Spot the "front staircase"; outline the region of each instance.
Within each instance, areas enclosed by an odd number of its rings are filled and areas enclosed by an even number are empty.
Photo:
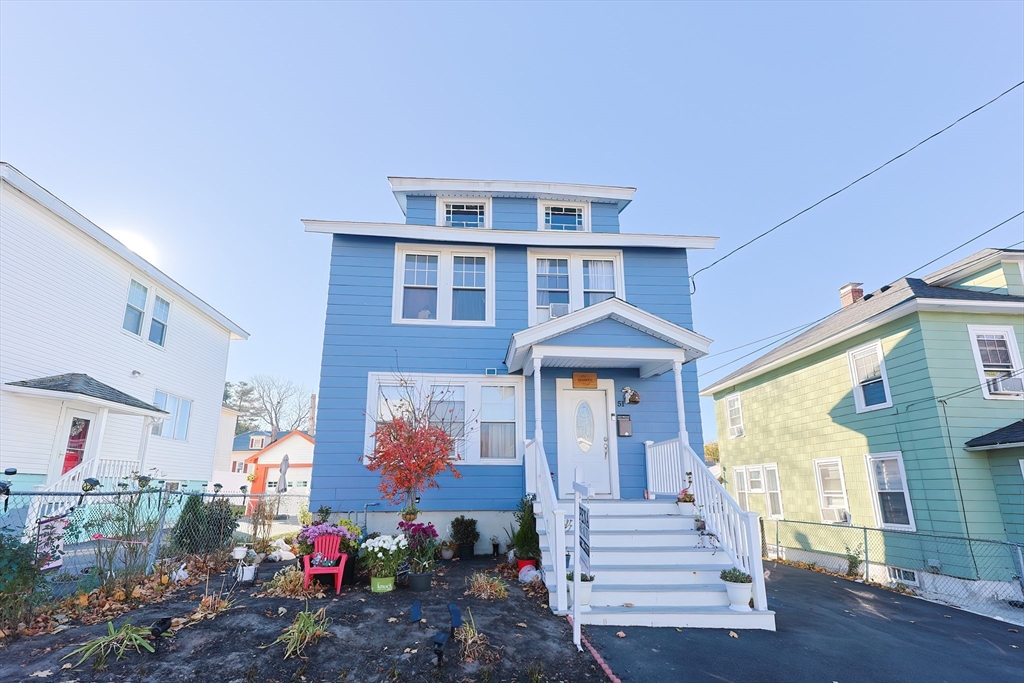
[[[581,623],[600,625],[756,629],[775,630],[774,612],[765,610],[744,613],[730,610],[725,584],[719,577],[720,571],[735,565],[724,548],[714,546],[714,541],[694,530],[694,516],[682,514],[674,500],[593,500],[585,501],[590,511],[591,571],[596,577],[592,590],[590,611],[581,613]],[[550,549],[550,540],[542,515],[538,514],[538,528],[542,546],[544,577],[550,591],[555,591],[555,566],[565,567],[564,556],[559,564]],[[559,501],[560,507],[567,511],[566,519],[572,519],[572,501]],[[566,535],[567,551],[573,552],[573,533]],[[556,609],[556,595],[551,595],[551,606]]]

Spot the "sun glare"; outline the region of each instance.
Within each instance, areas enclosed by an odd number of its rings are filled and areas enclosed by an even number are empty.
[[[154,265],[159,266],[159,251],[155,245],[147,238],[136,232],[128,230],[113,230],[110,234],[131,250]]]

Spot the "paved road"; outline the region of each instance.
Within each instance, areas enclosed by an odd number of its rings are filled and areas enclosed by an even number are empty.
[[[860,683],[864,682],[933,683],[1024,683],[1024,636],[1022,627],[825,575],[769,562],[768,596],[770,608],[776,611],[777,632],[736,630],[739,638],[730,638],[727,630],[586,626],[584,633],[624,683],[684,682],[743,683],[768,682]],[[615,635],[620,629],[626,633],[625,639]]]

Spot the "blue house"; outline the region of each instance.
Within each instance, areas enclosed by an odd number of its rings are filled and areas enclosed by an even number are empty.
[[[556,571],[572,536],[544,532],[564,528],[575,474],[593,487],[591,560],[595,581],[589,623],[774,628],[774,618],[764,602],[763,582],[755,582],[754,613],[731,612],[717,570],[733,564],[760,573],[760,542],[750,535],[756,526],[709,473],[703,463],[695,359],[707,354],[710,340],[694,331],[689,296],[687,250],[713,248],[717,238],[620,232],[619,216],[632,200],[634,188],[568,184],[391,177],[391,187],[405,217],[404,224],[304,220],[306,231],[333,235],[311,507],[327,505],[338,511],[369,509],[370,529],[392,532],[398,516],[379,499],[379,477],[365,467],[376,422],[402,410],[403,401],[426,400],[452,419],[461,478],[442,477],[439,489],[424,492],[418,506],[443,531],[451,518],[462,513],[479,519],[482,551],[493,534],[504,542],[512,511],[524,495],[533,494],[544,543],[544,568],[553,610],[566,610],[564,572]],[[705,518],[728,553],[692,547],[701,539],[691,512],[676,505],[676,493],[687,485],[688,471]]]

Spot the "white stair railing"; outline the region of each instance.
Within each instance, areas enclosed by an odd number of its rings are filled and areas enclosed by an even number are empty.
[[[138,470],[139,462],[132,460],[122,460],[106,458],[92,458],[71,469],[51,484],[45,487],[33,495],[26,521],[25,532],[33,531],[40,519],[57,516],[67,512],[78,503],[78,498],[71,496],[57,496],[47,497],[45,493],[82,493],[82,483],[89,478],[94,478],[100,481],[102,490],[115,491],[118,482]],[[88,497],[82,504],[89,504]]]
[[[682,445],[679,438],[659,443],[646,442],[648,491],[677,493],[687,487],[686,472],[692,473],[690,492],[694,494],[698,512],[704,520],[708,531],[715,533],[721,547],[735,564],[752,577],[754,609],[767,610],[762,559],[759,517],[757,513],[744,511],[687,443]]]
[[[556,598],[554,606],[557,613],[566,613],[568,609],[567,582],[564,565],[566,553],[565,511],[559,508],[557,496],[542,443],[529,439],[526,443],[525,455],[526,493],[535,495],[541,508],[549,549],[552,556],[552,569],[554,576],[549,585],[553,584]]]

